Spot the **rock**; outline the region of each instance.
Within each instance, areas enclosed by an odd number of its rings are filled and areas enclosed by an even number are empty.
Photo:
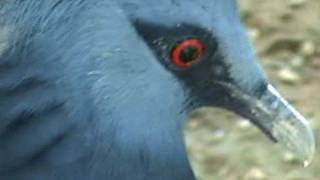
[[[303,43],[300,50],[301,54],[306,57],[309,57],[315,54],[316,50],[315,44],[314,43],[310,41],[307,41]]]
[[[297,8],[303,6],[306,2],[306,0],[288,0],[288,5],[293,8]]]
[[[250,120],[242,119],[237,123],[237,128],[241,130],[246,130],[252,127],[252,124],[248,121]]]
[[[283,154],[283,158],[284,162],[289,163],[294,163],[298,162],[298,160],[296,156],[292,153],[288,152],[287,152]]]
[[[188,125],[188,129],[195,129],[199,128],[201,124],[200,122],[201,121],[197,119],[193,119],[189,121]]]
[[[320,57],[318,58],[314,58],[311,63],[312,67],[316,69],[320,69]]]
[[[248,28],[248,33],[252,40],[256,41],[259,37],[260,35],[260,31],[256,28],[250,28],[249,30]]]
[[[296,56],[292,58],[290,62],[291,66],[295,68],[299,68],[303,66],[305,61],[306,60],[302,57],[300,56]]]
[[[271,54],[276,53],[280,51],[286,51],[295,52],[299,51],[302,43],[303,43],[304,39],[303,37],[293,37],[289,35],[281,34],[280,34],[276,36],[273,36],[266,41],[262,48],[262,53],[267,54]]]
[[[294,17],[291,11],[286,11],[288,12],[284,12],[284,13],[280,15],[280,19],[284,22],[288,22],[294,18]]]
[[[222,140],[225,136],[226,134],[224,130],[220,129],[213,132],[213,139],[216,140]]]
[[[245,180],[263,180],[267,178],[266,174],[260,169],[258,168],[253,168],[249,170],[245,176]]]
[[[285,83],[291,84],[295,84],[301,81],[301,77],[298,74],[292,70],[288,68],[284,68],[282,69],[278,72],[278,76],[281,81]]]

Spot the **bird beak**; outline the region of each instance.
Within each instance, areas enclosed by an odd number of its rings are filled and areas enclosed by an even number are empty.
[[[315,150],[315,141],[313,133],[308,121],[285,100],[271,84],[268,84],[266,89],[258,98],[251,95],[247,95],[235,87],[229,84],[225,84],[224,87],[227,87],[230,94],[231,106],[227,108],[247,118],[264,132],[269,137],[274,141],[284,145],[287,149],[293,153],[303,162],[304,166],[308,166],[311,162],[313,158]]]

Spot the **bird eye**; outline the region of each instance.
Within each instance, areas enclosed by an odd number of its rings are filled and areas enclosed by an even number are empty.
[[[199,62],[204,54],[205,48],[203,42],[198,39],[194,38],[190,38],[190,39],[183,40],[182,42],[177,43],[171,52],[171,60],[173,64],[180,68],[187,68]]]

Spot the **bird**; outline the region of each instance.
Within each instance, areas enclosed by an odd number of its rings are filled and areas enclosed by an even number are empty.
[[[272,140],[284,144],[289,149],[296,153],[308,164],[311,160],[315,149],[313,136],[309,123],[278,92],[270,82],[259,63],[254,48],[249,39],[239,13],[238,3],[234,0],[161,0],[157,1],[131,0],[9,0],[0,0],[0,180],[7,180],[192,180],[196,178],[190,164],[184,140],[183,128],[191,112],[199,107],[208,106],[226,109],[247,118]]]

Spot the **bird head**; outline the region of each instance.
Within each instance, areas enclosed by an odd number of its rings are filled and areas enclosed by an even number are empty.
[[[277,91],[270,83],[259,64],[253,48],[248,38],[244,27],[241,22],[235,0],[219,0],[211,1],[203,0],[201,1],[171,1],[130,3],[126,2],[122,4],[128,16],[138,35],[152,52],[158,64],[177,79],[183,88],[189,95],[191,109],[203,106],[211,106],[223,108],[236,113],[248,119],[265,133],[273,141],[282,143],[291,151],[297,154],[306,165],[311,161],[315,147],[313,134],[308,123]]]

